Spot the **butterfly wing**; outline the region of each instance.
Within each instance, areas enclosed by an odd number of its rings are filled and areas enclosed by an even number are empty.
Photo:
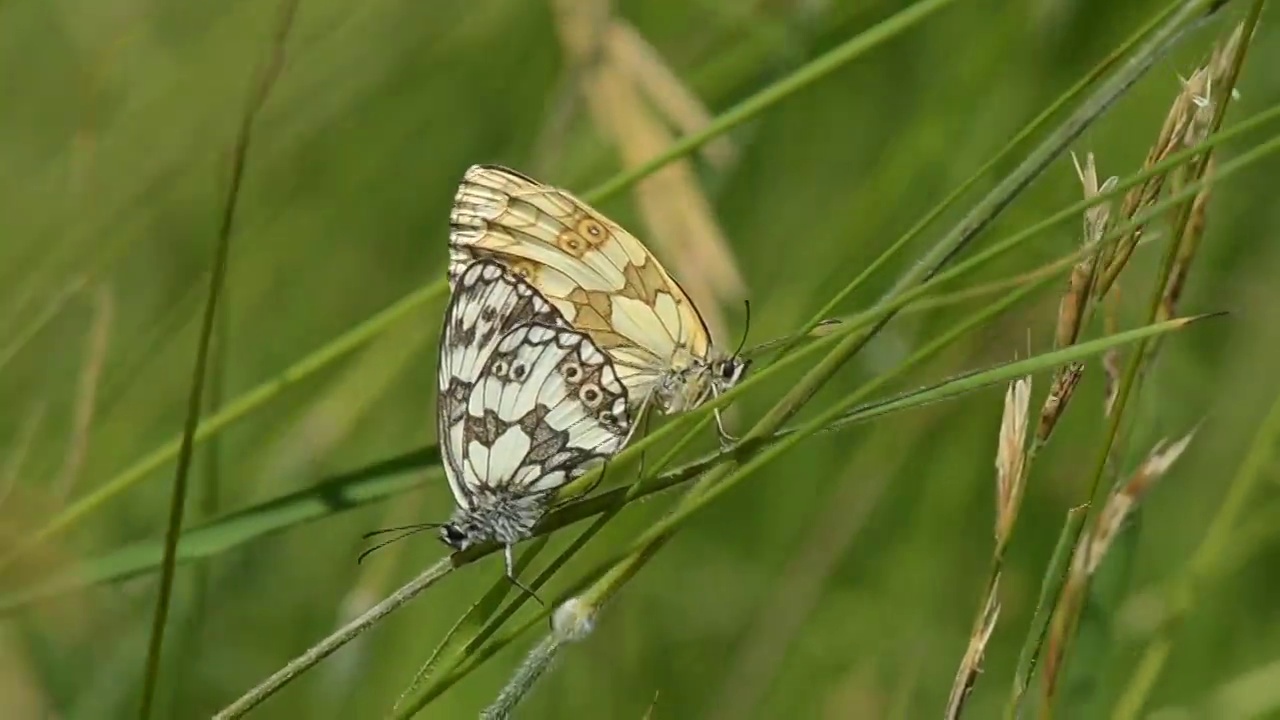
[[[496,166],[476,165],[467,171],[456,195],[451,217],[451,275],[455,275],[475,258],[495,258],[527,281],[556,306],[576,329],[583,331],[613,358],[617,370],[634,397],[641,397],[668,367],[678,347],[701,359],[708,355],[710,340],[706,325],[685,292],[637,238],[566,191],[547,186],[511,170]]]
[[[438,425],[447,479],[460,507],[471,508],[476,493],[500,488],[514,493],[547,491],[581,474],[592,460],[606,459],[620,449],[630,427],[626,393],[607,356],[592,344],[590,338],[569,328],[560,313],[527,284],[493,261],[478,261],[458,273],[446,317],[439,367]]]
[[[499,342],[468,402],[465,481],[505,488],[524,495],[554,490],[620,451],[630,426],[626,391],[607,356],[582,332],[547,325],[525,325],[512,330]]]

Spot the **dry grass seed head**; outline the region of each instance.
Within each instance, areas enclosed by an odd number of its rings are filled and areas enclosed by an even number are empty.
[[[1011,383],[1006,393],[996,455],[997,493],[996,534],[997,541],[1002,543],[1007,539],[1015,520],[1025,481],[1026,439],[1031,383],[1030,377],[1022,377]]]
[[[998,594],[999,576],[997,575],[988,594],[981,622],[970,637],[968,645],[957,672],[949,697],[944,716],[947,720],[955,720],[960,717],[964,705],[981,671],[981,666],[987,645],[996,625],[1000,611],[1000,605],[997,600]]]
[[[1086,247],[1097,247],[1082,258],[1073,268],[1070,274],[1067,289],[1060,302],[1055,331],[1055,346],[1061,348],[1074,344],[1078,336],[1095,273],[1101,241],[1109,224],[1111,211],[1111,202],[1105,202],[1084,210],[1083,241]],[[1087,153],[1083,167],[1074,152],[1072,158],[1077,175],[1082,185],[1085,199],[1091,199],[1112,189],[1119,180],[1116,176],[1111,177],[1099,186],[1094,153]]]
[[[1110,176],[1102,183],[1098,184],[1095,155],[1091,152],[1087,153],[1083,167],[1073,152],[1072,157],[1077,175],[1082,185],[1084,198],[1088,200],[1111,191],[1119,181],[1118,176]],[[1110,219],[1112,204],[1109,200],[1086,209],[1083,214],[1085,244],[1097,244],[1104,234]]]
[[[1148,455],[1126,482],[1115,489],[1108,498],[1085,548],[1080,569],[1085,575],[1092,575],[1100,565],[1106,553],[1121,529],[1125,520],[1153,485],[1166,473],[1185,451],[1195,434],[1194,429],[1177,441],[1168,445],[1164,439],[1155,445]]]
[[[1156,141],[1150,149],[1143,166],[1144,171],[1162,161],[1174,152],[1201,142],[1207,134],[1214,113],[1210,97],[1211,73],[1207,66],[1195,70],[1182,84],[1182,88],[1171,105]],[[1145,231],[1145,223],[1134,226],[1116,242],[1114,251],[1106,265],[1102,280],[1095,290],[1095,295],[1099,297],[1108,292]],[[1121,215],[1126,221],[1156,202],[1170,174],[1165,172],[1153,176],[1130,190],[1126,195],[1121,207]]]
[[[1205,230],[1207,218],[1207,206],[1212,190],[1212,180],[1216,163],[1211,155],[1206,164],[1203,176],[1206,184],[1194,197],[1185,230],[1180,240],[1178,251],[1162,298],[1157,321],[1162,321],[1174,317],[1178,302],[1181,297],[1189,270]]]
[[[1103,355],[1101,361],[1104,371],[1106,380],[1105,385],[1104,418],[1109,418],[1113,410],[1117,397],[1123,370],[1119,349],[1113,348],[1106,351]]]
[[[1084,364],[1080,362],[1072,362],[1059,368],[1055,373],[1051,386],[1041,410],[1034,443],[1041,445],[1046,443],[1074,393],[1084,371]]]

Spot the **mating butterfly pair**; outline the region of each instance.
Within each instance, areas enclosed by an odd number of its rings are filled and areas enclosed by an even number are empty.
[[[466,172],[451,213],[449,278],[452,292],[441,339],[438,376],[438,430],[445,472],[458,506],[452,520],[441,527],[441,538],[457,551],[491,538],[505,546],[508,577],[512,575],[511,545],[528,536],[555,490],[613,456],[627,444],[644,413],[652,407],[667,414],[691,409],[737,384],[749,363],[714,350],[705,322],[684,291],[638,239],[572,195],[502,167],[475,165]]]

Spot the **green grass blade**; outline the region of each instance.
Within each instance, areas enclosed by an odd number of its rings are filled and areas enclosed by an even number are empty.
[[[299,0],[282,0],[279,25],[270,50],[270,59],[262,71],[244,112],[232,155],[232,167],[219,227],[204,313],[201,324],[185,423],[180,443],[161,564],[161,575],[146,658],[139,718],[146,720],[151,716],[159,675],[161,657],[176,566],[177,547],[182,527],[190,467],[194,451],[196,430],[199,424],[208,364],[217,315],[217,306],[227,269],[231,238],[254,123],[283,67],[285,45],[292,26]]]
[[[414,451],[323,480],[312,486],[227,515],[207,523],[189,528],[182,533],[177,550],[177,559],[182,562],[213,557],[272,533],[301,524],[321,519],[402,493],[418,486],[427,478],[438,477],[439,451],[435,445]],[[21,610],[31,604],[92,585],[123,580],[153,571],[159,566],[163,548],[158,540],[146,540],[76,564],[29,586],[0,594],[0,614]],[[425,475],[406,475],[429,466],[435,470]]]
[[[1004,720],[1015,720],[1021,711],[1023,699],[1032,679],[1050,625],[1050,621],[1074,554],[1075,546],[1071,542],[1083,525],[1085,514],[1083,506],[1069,509],[1064,524],[1042,579],[1039,593],[1028,632],[1023,641],[1015,672],[1012,690],[1004,712]]]

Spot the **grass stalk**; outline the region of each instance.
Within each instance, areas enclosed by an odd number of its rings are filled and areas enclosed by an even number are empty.
[[[241,717],[304,672],[373,626],[383,618],[435,584],[454,568],[447,556],[431,566],[387,598],[370,609],[312,647],[214,715],[214,720],[226,720]]]
[[[1079,506],[1068,510],[1066,518],[1042,580],[1030,627],[1020,650],[1013,680],[1013,687],[1003,713],[1004,720],[1014,720],[1020,716],[1023,698],[1030,685],[1053,615],[1077,546],[1071,542],[1083,526],[1085,518],[1085,507]]]
[[[194,439],[201,412],[207,366],[217,311],[218,300],[226,272],[232,231],[255,119],[283,67],[285,46],[299,0],[283,0],[278,30],[273,40],[270,57],[247,104],[232,152],[232,166],[216,240],[216,247],[196,355],[185,423],[180,445],[171,500],[157,597],[145,666],[139,717],[144,720],[150,717],[158,684],[159,669],[176,565],[176,552],[185,507],[188,477],[194,446]]]
[[[982,200],[915,265],[902,276],[879,306],[889,303],[897,296],[926,282],[977,236],[1054,158],[1143,74],[1180,34],[1183,24],[1206,6],[1205,0],[1192,0],[1186,3],[1155,31],[1129,61],[1044,141]],[[798,411],[837,371],[892,319],[894,311],[886,313],[865,332],[845,338],[747,433],[747,440],[770,435]],[[713,472],[698,483],[708,488],[666,519],[674,530],[674,519],[691,513],[790,446],[789,438],[756,455],[735,471]],[[815,429],[844,410],[838,405],[804,427]],[[655,542],[665,542],[661,534],[651,530],[647,535]],[[638,542],[635,555],[645,550]]]

